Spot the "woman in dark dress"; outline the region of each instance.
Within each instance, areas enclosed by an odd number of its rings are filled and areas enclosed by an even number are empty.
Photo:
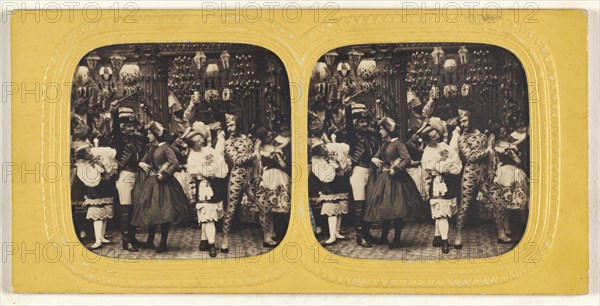
[[[382,222],[382,235],[378,242],[386,245],[390,222],[394,220],[394,241],[388,246],[392,249],[399,248],[402,224],[402,219],[408,217],[419,217],[421,209],[421,196],[414,181],[406,171],[411,162],[411,158],[404,143],[398,139],[398,126],[392,118],[384,118],[379,123],[381,136],[385,141],[371,161],[378,167],[378,173],[375,180],[368,189],[367,196],[367,208],[363,219],[368,222]]]
[[[173,177],[173,173],[180,167],[175,152],[166,142],[166,131],[163,126],[153,121],[147,127],[149,140],[152,145],[139,164],[140,168],[148,174],[147,178],[138,184],[133,192],[134,213],[131,224],[140,227],[148,227],[148,238],[146,243],[140,246],[144,248],[154,248],[154,241],[157,225],[161,226],[161,235],[160,246],[155,249],[157,253],[167,252],[167,239],[171,222],[182,221],[186,211],[187,196],[178,181]]]

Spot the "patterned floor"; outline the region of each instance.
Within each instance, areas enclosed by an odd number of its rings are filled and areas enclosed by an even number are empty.
[[[459,259],[482,258],[496,256],[510,251],[515,245],[498,244],[496,229],[494,223],[484,223],[472,226],[463,230],[463,249],[457,251],[452,247],[455,230],[451,227],[449,240],[450,246],[450,253],[444,255],[441,251],[441,248],[434,248],[431,244],[434,233],[434,225],[429,223],[407,222],[402,231],[402,248],[390,250],[387,245],[375,245],[371,248],[365,248],[357,246],[354,239],[342,241],[338,241],[333,245],[325,247],[326,249],[337,255],[356,258],[379,259],[396,259],[412,261],[421,260]],[[374,228],[371,232],[373,236],[378,237],[381,235],[381,230]],[[328,239],[327,235],[317,235],[320,242]],[[353,229],[348,228],[349,233],[347,237],[351,238],[355,237]],[[391,243],[393,239],[393,229],[390,229],[390,233],[388,239]]]
[[[402,230],[402,248],[390,250],[387,245],[376,245],[371,248],[358,247],[353,239],[338,242],[325,248],[337,255],[356,258],[379,259],[396,259],[412,261],[419,260],[432,260],[482,258],[496,256],[507,252],[512,249],[515,245],[498,244],[495,226],[490,222],[472,225],[463,231],[463,249],[457,250],[451,247],[449,254],[443,254],[440,248],[435,248],[431,246],[434,229],[433,224],[409,221]],[[193,226],[173,226],[169,234],[169,252],[158,254],[151,250],[140,250],[140,252],[130,252],[122,250],[121,245],[117,243],[106,245],[94,252],[99,255],[112,258],[135,259],[198,259],[202,260],[245,257],[263,254],[272,250],[262,246],[262,236],[258,227],[251,225],[245,228],[238,229],[230,234],[230,253],[224,254],[219,252],[217,258],[210,258],[207,252],[199,252],[198,245],[200,240],[198,228]],[[120,242],[120,234],[115,231],[109,231],[113,241]],[[138,234],[138,240],[145,241],[146,235],[142,229]],[[346,236],[354,238],[354,233],[352,227],[344,227],[349,232]],[[453,244],[455,230],[451,228],[449,243]],[[378,229],[373,229],[372,235],[379,238],[381,231]],[[325,233],[317,236],[319,241],[324,241],[328,237]],[[83,241],[87,247],[93,243],[89,238]],[[155,244],[158,245],[160,235],[159,231],[156,236]],[[390,232],[389,242],[393,240],[393,228]],[[217,242],[221,241],[221,234],[217,233]]]
[[[254,226],[237,230],[229,234],[229,253],[224,254],[219,252],[216,258],[209,257],[208,252],[202,252],[197,249],[200,241],[200,231],[197,227],[189,226],[182,227],[172,226],[169,235],[168,242],[169,252],[158,254],[153,250],[141,250],[138,252],[131,252],[123,250],[120,243],[120,234],[116,231],[110,231],[109,234],[113,243],[104,245],[99,249],[92,251],[96,254],[112,258],[135,259],[199,259],[206,260],[210,259],[237,258],[253,256],[259,255],[270,251],[271,249],[262,246],[262,235],[258,227]],[[144,230],[140,230],[137,236],[139,241],[144,241],[147,235]],[[158,228],[154,244],[158,246],[160,239],[160,230]],[[220,248],[221,234],[217,232],[217,248]],[[90,240],[84,240],[84,245],[88,247],[94,242]]]

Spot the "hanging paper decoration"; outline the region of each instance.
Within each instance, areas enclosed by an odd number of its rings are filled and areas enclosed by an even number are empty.
[[[78,66],[74,77],[75,83],[78,86],[86,86],[89,80],[89,68],[85,66]]]
[[[111,80],[113,76],[113,71],[111,67],[107,66],[102,66],[99,70],[99,72],[98,73],[102,81],[107,82]]]
[[[232,90],[228,88],[224,88],[222,94],[222,100],[227,102],[231,100],[232,96]]]
[[[322,82],[326,77],[327,79],[328,73],[327,64],[322,62],[317,62],[314,67],[312,72],[311,79],[313,82],[318,83]]]
[[[337,71],[340,76],[342,77],[346,77],[350,71],[351,69],[350,65],[346,62],[340,62],[337,67]]]
[[[378,73],[377,68],[376,61],[372,59],[363,59],[358,66],[357,71],[358,75],[363,79],[367,81],[371,81],[372,80],[376,77]]]
[[[136,64],[124,64],[121,69],[119,75],[122,81],[127,85],[132,85],[138,82],[140,78],[140,69],[138,65]]]

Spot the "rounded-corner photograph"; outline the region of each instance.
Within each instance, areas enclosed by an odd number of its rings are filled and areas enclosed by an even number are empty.
[[[464,259],[493,257],[508,252],[518,244],[526,229],[529,209],[530,158],[528,85],[524,69],[517,57],[506,49],[492,45],[469,43],[392,43],[343,46],[325,53],[314,66],[311,77],[308,113],[309,212],[315,238],[329,251],[337,255],[354,258],[411,260]]]
[[[74,73],[71,97],[71,202],[74,231],[82,244],[88,249],[101,256],[132,259],[200,259],[255,256],[268,252],[277,246],[287,233],[291,204],[291,149],[290,100],[288,76],[282,61],[272,52],[257,46],[233,43],[141,43],[112,45],[95,49],[82,57]]]

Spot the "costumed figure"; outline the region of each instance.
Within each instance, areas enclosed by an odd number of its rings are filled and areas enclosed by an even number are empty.
[[[290,201],[291,197],[290,193],[291,185],[291,181],[289,176],[284,170],[287,166],[283,153],[279,148],[275,146],[272,133],[265,128],[259,128],[256,133],[257,141],[259,143],[261,179],[256,191],[256,197],[259,203],[259,211],[261,220],[264,219],[268,220],[260,223],[267,222],[268,226],[266,230],[263,234],[264,239],[263,246],[268,247],[273,247],[278,244],[272,238],[274,234],[274,225],[273,223],[275,214],[287,214],[290,210]]]
[[[348,201],[350,189],[349,181],[346,174],[351,168],[351,161],[348,156],[349,146],[342,143],[314,143],[311,152],[311,171],[315,176],[320,184],[319,193],[317,200],[317,205],[322,206],[320,214],[326,216],[328,221],[329,238],[321,244],[326,246],[334,244],[338,240],[344,240],[348,239],[339,232],[343,215],[348,213]]]
[[[147,136],[151,145],[147,152],[141,160],[138,166],[148,175],[144,180],[137,183],[133,194],[134,212],[131,224],[140,227],[148,227],[148,237],[146,243],[141,247],[148,248],[154,248],[154,242],[157,226],[161,226],[161,237],[159,247],[155,249],[158,254],[168,251],[167,241],[171,222],[181,222],[185,217],[188,199],[183,189],[177,180],[173,177],[173,173],[179,168],[179,163],[173,149],[166,142],[167,131],[160,123],[152,122],[147,125],[148,132]]]
[[[201,229],[201,238],[199,248],[200,251],[208,251],[211,257],[217,257],[217,252],[215,245],[216,231],[215,223],[224,216],[224,208],[223,203],[226,199],[227,193],[224,182],[229,170],[222,151],[220,152],[211,147],[207,141],[209,139],[210,131],[209,127],[200,122],[197,122],[183,134],[182,138],[191,150],[188,155],[187,172],[191,178],[189,191],[190,203],[195,206],[197,212],[197,216]]]
[[[421,131],[422,138],[427,144],[424,150],[421,163],[427,174],[428,192],[430,197],[431,213],[432,217],[435,221],[435,231],[432,245],[435,247],[442,247],[442,253],[449,253],[448,235],[449,229],[448,219],[452,217],[457,211],[457,198],[460,192],[460,174],[462,166],[459,156],[449,145],[441,141],[441,137],[437,131],[431,127],[427,127]]]
[[[483,182],[483,178],[489,159],[489,154],[493,151],[488,146],[488,141],[486,136],[478,130],[473,127],[471,121],[471,112],[459,110],[459,120],[462,133],[458,140],[459,150],[464,162],[462,181],[462,201],[457,214],[457,235],[454,242],[454,249],[462,249],[462,232],[466,219],[469,206],[474,200]]]
[[[350,147],[349,155],[353,166],[349,179],[352,190],[352,195],[353,223],[356,233],[356,241],[357,245],[368,248],[373,246],[369,240],[374,241],[369,232],[371,223],[365,222],[364,215],[366,204],[366,188],[371,172],[371,159],[376,149],[375,136],[369,128],[369,114],[364,104],[350,102],[346,106],[345,112],[346,116],[346,141]]]
[[[73,179],[73,191],[74,189],[73,201],[81,202],[81,206],[88,207],[86,219],[93,220],[95,243],[88,248],[93,249],[97,249],[101,247],[103,243],[110,243],[112,242],[105,238],[107,220],[113,218],[113,207],[114,181],[112,178],[116,172],[117,166],[114,159],[116,154],[114,149],[106,147],[98,147],[92,148],[88,142],[79,141],[74,143],[75,159],[75,176]]]
[[[386,117],[379,121],[381,135],[384,141],[379,150],[372,159],[372,163],[378,167],[379,171],[373,184],[369,186],[367,194],[367,206],[364,218],[366,222],[382,222],[382,235],[376,242],[380,244],[387,244],[390,221],[394,221],[394,241],[388,245],[390,249],[400,248],[401,244],[401,234],[403,218],[410,217],[420,217],[423,213],[422,198],[415,183],[406,170],[411,165],[411,158],[405,144],[399,140],[399,127],[392,118]]]
[[[118,103],[114,102],[111,105],[112,129],[112,134],[113,144],[116,151],[116,159],[118,166],[118,176],[116,181],[116,185],[119,201],[117,212],[122,240],[122,246],[124,250],[128,250],[134,252],[138,252],[138,247],[141,243],[136,238],[136,227],[131,224],[131,220],[133,213],[132,191],[138,179],[138,165],[145,148],[145,138],[140,135],[137,130],[139,123],[134,113],[133,109],[126,107],[119,107]]]
[[[253,171],[256,161],[259,157],[259,153],[255,149],[253,141],[239,131],[239,121],[237,116],[232,114],[225,114],[226,126],[229,136],[225,143],[225,158],[230,166],[230,176],[228,186],[228,206],[225,215],[223,225],[223,238],[221,246],[221,252],[226,253],[229,251],[228,246],[228,235],[231,229],[236,209],[240,203],[244,194],[249,191],[251,182],[253,178]],[[264,230],[266,224],[261,224]]]
[[[510,211],[519,211],[524,223],[526,222],[529,199],[529,184],[527,176],[524,170],[519,167],[522,161],[516,145],[510,142],[505,128],[498,124],[494,124],[490,129],[489,145],[493,148],[491,170],[485,185],[486,188],[482,188],[478,197],[481,201],[487,204],[491,204],[494,212],[494,217],[497,227],[499,244],[509,244],[517,242],[509,237],[512,233],[510,226]]]

